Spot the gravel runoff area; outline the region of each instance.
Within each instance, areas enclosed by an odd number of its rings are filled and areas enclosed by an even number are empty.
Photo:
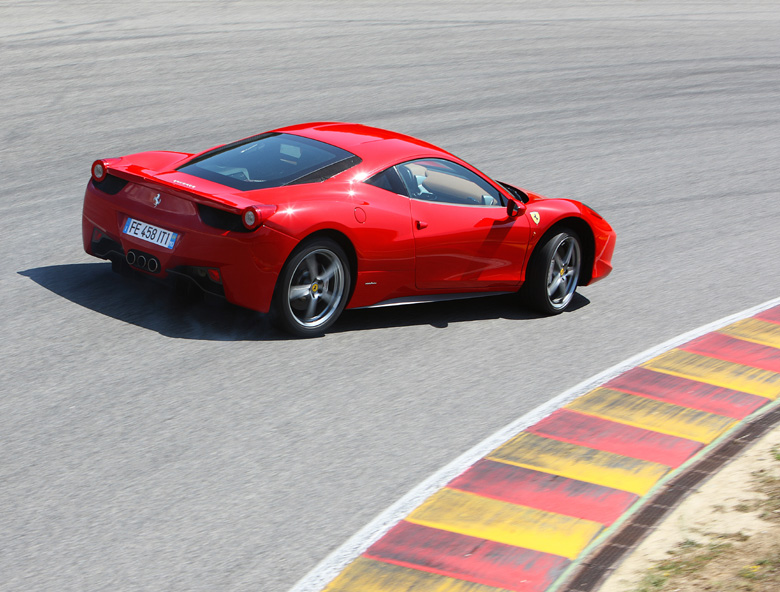
[[[739,591],[768,592],[780,589],[780,427],[775,427],[713,477],[691,493],[619,566],[599,588],[600,592],[660,592]]]

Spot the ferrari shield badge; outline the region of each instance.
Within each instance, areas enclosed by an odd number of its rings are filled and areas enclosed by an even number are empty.
[[[534,211],[535,212],[530,212],[530,216],[534,222],[534,223],[538,225],[540,222],[540,217],[539,213]]]

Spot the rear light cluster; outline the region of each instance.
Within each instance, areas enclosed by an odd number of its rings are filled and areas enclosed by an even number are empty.
[[[250,207],[245,210],[242,215],[242,219],[244,226],[248,229],[252,229],[256,228],[259,218],[257,214],[254,209]]]
[[[248,207],[242,210],[240,214],[198,203],[197,205],[200,218],[203,223],[214,228],[236,232],[242,232],[247,233],[255,230],[262,225],[269,216],[276,211],[276,206],[261,205]]]
[[[96,160],[92,165],[91,171],[93,177],[95,181],[99,182],[103,181],[106,177],[108,170],[106,163],[102,160]]]
[[[111,174],[108,171],[109,165],[122,159],[103,159],[97,160],[93,163],[91,168],[92,184],[102,192],[111,195],[116,195],[129,183],[126,180]]]
[[[255,205],[247,207],[243,210],[241,218],[244,225],[248,230],[253,230],[262,225],[263,221],[272,215],[276,211],[277,207],[274,205]]]

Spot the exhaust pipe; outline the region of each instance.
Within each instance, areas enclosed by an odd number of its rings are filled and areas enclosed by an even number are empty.
[[[126,252],[125,259],[128,265],[153,273],[157,273],[161,267],[159,260],[157,258],[147,254],[133,250]]]

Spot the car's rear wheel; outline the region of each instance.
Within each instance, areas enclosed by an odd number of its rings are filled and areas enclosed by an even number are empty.
[[[323,237],[310,240],[301,244],[287,261],[279,277],[274,296],[273,314],[275,322],[284,330],[301,337],[308,337],[320,335],[337,320],[346,305],[350,284],[350,271],[347,257],[340,245],[331,239]]]
[[[523,288],[528,304],[533,308],[545,314],[554,315],[563,312],[570,304],[574,296],[578,284],[582,262],[582,251],[577,233],[568,229],[564,229],[548,239],[533,255],[526,276],[526,282]]]

